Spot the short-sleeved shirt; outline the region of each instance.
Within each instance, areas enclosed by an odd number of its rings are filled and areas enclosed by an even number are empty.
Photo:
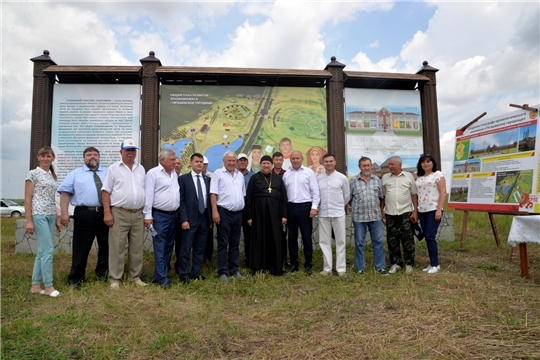
[[[380,220],[382,219],[380,200],[384,198],[383,193],[381,180],[376,176],[372,174],[367,182],[359,175],[352,178],[349,183],[352,202],[352,218],[353,222],[370,222]]]
[[[132,210],[141,209],[145,206],[145,168],[136,162],[131,169],[120,160],[109,167],[103,185],[102,189],[110,193],[111,205]]]
[[[83,166],[74,170],[67,175],[58,188],[56,192],[61,193],[65,192],[70,194],[70,203],[74,206],[100,206],[98,195],[94,179],[94,171],[90,169],[87,165],[83,165]],[[108,168],[99,166],[96,171],[103,184],[107,169]]]
[[[244,199],[246,193],[246,189],[244,175],[235,169],[233,174],[229,173],[225,167],[222,167],[214,172],[210,185],[210,194],[217,194],[217,205],[230,211],[239,211],[243,209],[245,204]]]
[[[54,178],[50,170],[46,171],[38,167],[37,168],[29,171],[25,180],[31,181],[34,186],[31,203],[32,205],[32,215],[56,215],[57,211],[55,199],[55,196],[58,185],[57,181]]]
[[[417,187],[413,175],[406,171],[402,171],[398,176],[388,173],[382,177],[383,192],[385,200],[385,213],[389,215],[400,215],[414,210],[414,206],[412,202],[411,195],[417,194]]]
[[[439,191],[437,186],[439,181],[445,176],[440,171],[436,171],[426,176],[422,176],[417,178],[416,183],[418,191],[418,212],[427,212],[432,211],[437,209],[439,198]]]

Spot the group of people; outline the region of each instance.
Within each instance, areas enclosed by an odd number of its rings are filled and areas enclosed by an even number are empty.
[[[328,152],[320,146],[312,146],[306,153],[308,166],[317,176],[321,174],[325,171],[322,161],[322,157]],[[252,144],[248,157],[248,169],[254,173],[261,171],[261,159],[263,155],[262,146],[258,144]],[[293,150],[292,146],[292,142],[289,138],[285,137],[279,141],[279,151],[282,155],[283,159],[283,167],[286,171],[292,167],[290,159]]]
[[[399,156],[389,158],[389,172],[380,179],[372,173],[372,164],[369,158],[361,157],[359,161],[360,174],[350,179],[336,170],[336,157],[329,152],[322,156],[323,172],[318,175],[309,167],[304,166],[302,152],[290,152],[291,169],[283,169],[284,157],[281,152],[262,156],[259,162],[260,172],[248,171],[249,157],[229,151],[223,155],[223,166],[212,174],[207,172],[208,160],[199,152],[190,156],[190,173],[181,175],[181,161],[172,150],[160,151],[158,165],[147,172],[136,160],[138,147],[133,140],[124,140],[120,148],[121,159],[107,168],[100,165],[100,152],[94,147],[87,147],[83,153],[84,165],[69,173],[59,186],[52,162],[56,157],[50,146],[39,149],[37,156],[39,166],[28,173],[25,184],[26,230],[37,237],[38,250],[33,271],[31,293],[57,297],[60,293],[52,286],[53,232],[69,225],[69,203],[74,206],[73,218],[72,263],[67,282],[76,289],[85,281],[88,256],[95,237],[99,246],[95,272],[98,279],[108,280],[112,289],[119,288],[124,278],[124,256],[127,248],[129,262],[128,281],[140,286],[148,285],[141,279],[143,260],[143,243],[145,227],[152,233],[155,265],[152,280],[164,289],[171,288],[170,272],[174,270],[182,283],[206,279],[200,273],[203,263],[210,263],[213,252],[213,226],[217,228],[217,271],[220,282],[228,283],[231,277],[242,280],[246,277],[240,273],[240,239],[243,232],[245,249],[245,265],[254,273],[267,272],[273,275],[300,271],[298,236],[301,235],[305,274],[312,275],[312,240],[313,218],[319,216],[319,244],[323,254],[322,275],[332,275],[332,238],[336,243],[335,269],[340,277],[346,274],[346,210],[350,205],[355,235],[355,270],[359,275],[365,272],[364,249],[366,234],[370,232],[373,247],[375,271],[384,276],[404,268],[407,273],[413,271],[415,251],[411,222],[419,221],[425,234],[431,263],[423,270],[431,274],[440,271],[436,237],[446,193],[445,180],[431,154],[422,154],[417,165],[417,179],[403,169]],[[390,268],[387,273],[383,241],[383,225],[386,223]],[[60,214],[58,218],[55,200],[55,193],[60,193]],[[176,264],[170,263],[174,248]]]

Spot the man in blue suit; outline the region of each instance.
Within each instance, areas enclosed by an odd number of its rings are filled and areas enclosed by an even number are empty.
[[[194,153],[190,159],[191,172],[178,178],[178,182],[180,186],[180,213],[179,213],[182,232],[182,239],[180,249],[180,259],[177,271],[181,282],[186,283],[191,279],[199,279],[204,281],[205,277],[200,275],[200,269],[206,245],[207,234],[211,223],[210,190],[210,178],[202,174],[204,156],[199,153]],[[191,262],[191,272],[189,272],[190,264]],[[190,262],[190,254],[192,258]]]

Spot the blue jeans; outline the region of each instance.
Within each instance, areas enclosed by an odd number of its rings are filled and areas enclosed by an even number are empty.
[[[436,241],[436,237],[440,221],[435,220],[435,215],[436,211],[422,212],[418,212],[421,227],[424,233],[427,247],[430,259],[430,265],[434,267],[439,265],[438,252],[438,246]]]
[[[218,271],[218,275],[235,275],[238,271],[240,264],[239,247],[242,224],[242,212],[240,211],[235,213],[228,211],[224,208],[218,207],[218,211],[220,216],[220,222],[217,226],[217,249]]]
[[[177,270],[180,278],[186,280],[190,277],[195,278],[199,277],[202,261],[204,255],[206,244],[208,231],[210,231],[208,222],[207,211],[211,210],[205,210],[204,214],[199,214],[196,224],[190,225],[190,229],[186,230],[178,229],[178,231],[182,231],[182,239],[180,247],[180,252],[179,265]],[[188,275],[190,264],[190,256],[192,256],[191,263],[191,273]]]
[[[153,281],[163,284],[170,282],[168,275],[168,270],[170,261],[172,254],[175,241],[176,217],[176,213],[168,214],[155,211],[152,211],[153,222],[153,226],[158,233],[158,235],[153,237],[153,243],[155,263],[155,268],[153,277]]]
[[[55,229],[56,215],[33,215],[32,217],[36,237],[38,244],[38,250],[34,265],[32,277],[32,285],[40,285],[41,281],[43,281],[45,287],[49,287],[53,285],[53,257],[54,253],[53,236]]]
[[[355,235],[355,268],[358,270],[365,270],[364,250],[365,240],[368,229],[371,236],[372,245],[374,254],[374,263],[376,270],[382,269],[386,269],[385,258],[385,254],[383,244],[384,233],[382,220],[376,220],[378,221],[364,222],[353,222]]]

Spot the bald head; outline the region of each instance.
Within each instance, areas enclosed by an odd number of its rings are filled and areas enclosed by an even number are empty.
[[[294,170],[298,170],[302,165],[303,159],[302,153],[299,151],[296,150],[291,153],[290,161]]]

